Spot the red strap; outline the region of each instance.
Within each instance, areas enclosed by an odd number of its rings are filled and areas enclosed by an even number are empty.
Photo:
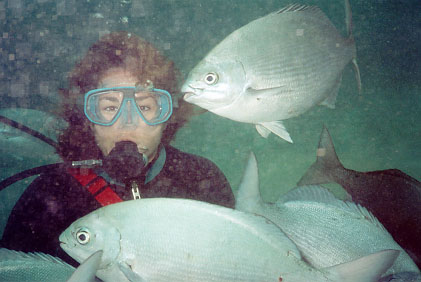
[[[93,195],[97,192],[102,188],[107,185],[106,181],[102,178],[99,178],[99,176],[96,180],[89,185],[87,186],[85,186],[92,195]]]
[[[96,196],[95,197],[96,200],[103,206],[104,206],[115,203],[122,202],[122,200],[110,187],[106,187],[105,190],[104,190]]]
[[[85,187],[85,186],[95,178],[98,176],[92,171],[94,170],[90,169],[69,168],[68,171],[72,176],[76,178],[81,185]]]
[[[109,184],[102,178],[98,176],[92,169],[69,168],[68,171],[72,176],[76,178],[80,184],[88,190],[102,206],[104,206],[115,203],[124,201],[107,185]],[[107,186],[105,189],[101,189],[106,186]],[[101,191],[98,193],[96,192]]]

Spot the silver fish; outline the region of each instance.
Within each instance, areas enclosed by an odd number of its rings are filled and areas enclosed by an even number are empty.
[[[61,234],[59,239],[64,250],[79,262],[97,250],[103,250],[102,261],[96,275],[104,281],[254,281],[282,281],[286,282],[311,281],[376,281],[380,274],[387,270],[397,257],[398,251],[388,250],[358,259],[352,262],[326,269],[315,270],[302,260],[299,252],[296,247],[278,227],[263,217],[203,202],[183,199],[150,198],[146,199],[127,201],[103,207],[77,220]]]
[[[316,268],[324,268],[351,260],[386,249],[400,250],[400,254],[394,264],[384,275],[406,272],[419,273],[419,269],[405,251],[398,245],[375,217],[364,208],[354,203],[342,201],[336,198],[322,186],[307,186],[294,189],[284,195],[274,204],[263,202],[259,190],[257,164],[254,154],[251,154],[239,189],[236,198],[236,209],[261,215],[278,225],[297,246],[305,260]]]
[[[362,205],[372,212],[386,228],[397,242],[408,252],[421,269],[421,182],[413,178],[397,169],[392,169],[366,172],[362,172],[344,168],[337,156],[334,147],[331,137],[327,129],[323,127],[317,152],[317,160],[308,170],[299,181],[298,185],[320,184],[334,182],[340,184],[352,197],[353,201]]]
[[[100,251],[95,253],[85,260],[77,269],[58,258],[44,253],[27,253],[15,251],[3,248],[0,248],[0,281],[13,281],[50,282],[58,282],[62,281],[73,282],[88,282],[95,281],[95,274],[101,258],[102,252]]]
[[[181,89],[185,101],[195,104],[216,114],[236,121],[255,124],[257,131],[265,138],[272,132],[292,144],[291,138],[281,121],[301,114],[319,103],[334,109],[337,93],[339,88],[344,67],[352,60],[360,89],[361,82],[356,59],[356,49],[351,30],[351,12],[349,4],[346,0],[348,38],[343,38],[319,8],[300,5],[291,5],[253,21],[230,34],[207,54],[191,71]]]

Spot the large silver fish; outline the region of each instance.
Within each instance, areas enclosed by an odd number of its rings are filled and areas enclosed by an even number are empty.
[[[397,242],[410,254],[419,267],[421,267],[421,182],[413,178],[397,169],[392,169],[375,171],[363,172],[345,168],[341,163],[336,154],[332,140],[328,130],[324,127],[321,134],[319,144],[317,151],[317,158],[315,162],[308,170],[299,181],[298,185],[320,184],[334,182],[339,184],[352,196],[352,200],[362,205],[372,212],[386,228]]]
[[[305,186],[294,189],[284,195],[274,204],[263,202],[259,190],[257,164],[254,154],[251,153],[236,199],[236,209],[261,215],[278,225],[297,246],[305,260],[317,268],[324,268],[351,260],[386,249],[393,249],[400,250],[400,254],[394,264],[385,275],[407,272],[413,273],[416,277],[420,272],[416,265],[404,250],[398,245],[375,217],[364,208],[354,203],[342,201],[336,198],[322,186]]]
[[[86,259],[77,269],[58,258],[42,253],[27,253],[15,251],[3,248],[0,248],[0,281],[9,282],[15,281],[18,282],[28,281],[35,282],[59,282],[63,281],[72,282],[88,282],[95,281],[95,274],[101,258],[102,252],[98,251]]]
[[[386,250],[342,265],[320,270],[313,268],[303,261],[297,248],[277,226],[263,217],[194,200],[156,198],[128,201],[103,207],[74,222],[60,236],[61,247],[79,262],[97,250],[103,250],[102,261],[96,275],[104,281],[228,281],[232,282],[239,281],[273,282],[278,281],[290,282],[307,281],[376,281],[380,275],[392,265],[399,252],[395,250]]]
[[[339,88],[344,67],[351,61],[355,67],[359,88],[360,86],[359,72],[356,62],[356,48],[351,32],[351,13],[349,4],[346,0],[347,25],[349,37],[344,39],[319,8],[299,5],[291,5],[254,21],[234,31],[215,47],[192,69],[181,90],[184,94],[184,100],[197,105],[216,114],[236,121],[255,124],[258,132],[266,138],[271,131],[292,144],[291,139],[281,121],[302,114],[315,105],[322,104],[334,109],[337,93]]]

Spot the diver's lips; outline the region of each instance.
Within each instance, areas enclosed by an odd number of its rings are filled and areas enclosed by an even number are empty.
[[[120,137],[121,138],[118,138],[115,142],[115,144],[119,142],[129,141],[130,142],[136,143],[136,139],[134,138],[132,138],[124,135],[128,135],[124,133],[122,133]]]
[[[198,96],[193,92],[185,92],[183,98],[183,99],[187,101],[188,99],[194,96]]]

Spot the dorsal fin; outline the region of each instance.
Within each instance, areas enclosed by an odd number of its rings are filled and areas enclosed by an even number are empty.
[[[297,184],[298,186],[320,184],[334,182],[333,176],[331,174],[332,171],[337,170],[343,170],[345,169],[339,160],[336,154],[331,137],[326,127],[323,125],[322,133],[321,134],[317,151],[317,159],[302,177]]]
[[[235,198],[236,202],[235,206],[237,210],[246,211],[254,211],[256,205],[261,205],[262,199],[260,193],[259,186],[258,171],[256,158],[253,152],[250,152],[247,164],[243,174],[241,182]]]
[[[33,252],[27,253],[19,251],[11,250],[4,248],[0,248],[0,257],[2,261],[10,260],[19,261],[36,261],[36,260],[48,262],[50,263],[63,265],[72,268],[74,268],[59,258],[43,253],[37,252]]]

